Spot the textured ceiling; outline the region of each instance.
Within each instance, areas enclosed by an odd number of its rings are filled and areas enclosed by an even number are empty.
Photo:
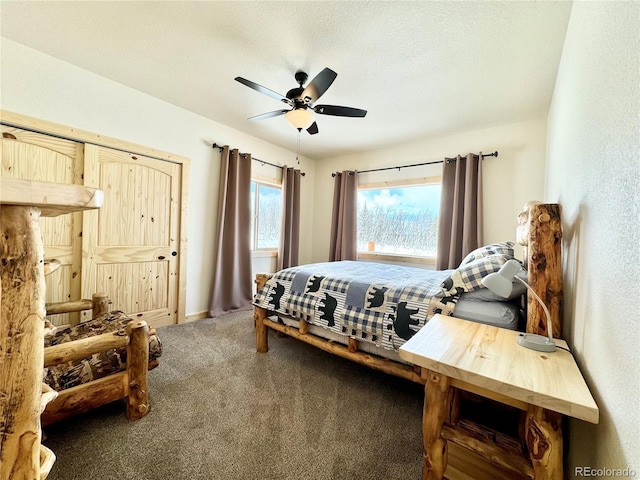
[[[318,103],[349,106],[369,110],[366,118],[345,118],[316,115],[320,134],[301,136],[300,154],[317,159],[378,148],[425,138],[536,118],[546,114],[549,107],[572,2],[550,1],[406,2],[402,1],[198,2],[65,2],[3,1],[0,9],[2,35],[10,39],[287,149],[295,150],[297,132],[281,117],[249,122],[247,117],[283,108],[284,104],[233,81],[239,75],[284,95],[290,89],[297,86],[293,74],[300,69],[308,72],[310,80],[326,66],[337,72],[339,76]]]

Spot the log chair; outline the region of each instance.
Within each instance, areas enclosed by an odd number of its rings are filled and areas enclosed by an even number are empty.
[[[126,370],[63,390],[59,391],[56,398],[47,405],[41,416],[41,424],[45,426],[122,398],[126,398],[126,416],[131,420],[136,420],[145,416],[150,410],[148,397],[147,372],[158,365],[158,360],[149,361],[149,336],[155,334],[155,329],[150,330],[145,321],[132,320],[127,326],[126,336],[117,331],[86,338],[66,342],[44,348],[44,366],[47,367],[85,358],[94,354],[114,349],[127,347]],[[46,304],[47,315],[88,310],[92,310],[92,319],[109,312],[110,302],[106,294],[96,293],[92,299]]]

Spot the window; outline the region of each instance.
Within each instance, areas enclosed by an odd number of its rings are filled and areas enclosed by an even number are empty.
[[[282,198],[280,186],[273,185],[257,181],[252,181],[250,190],[251,194],[251,216],[252,220],[251,231],[251,246],[252,250],[277,250],[279,242],[279,238],[281,218],[281,206]]]
[[[403,256],[436,257],[436,251],[438,218],[440,201],[441,177],[428,177],[409,183],[404,182],[369,185],[360,185],[358,189],[358,251],[376,254],[391,254]]]

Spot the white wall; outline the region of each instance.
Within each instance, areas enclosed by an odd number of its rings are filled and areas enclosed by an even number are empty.
[[[145,94],[91,73],[7,39],[1,37],[1,76],[0,107],[6,110],[132,142],[189,157],[191,161],[188,225],[188,249],[186,315],[208,311],[212,281],[213,255],[216,223],[219,169],[219,152],[210,147],[213,142],[238,148],[243,152],[250,152],[256,157],[274,164],[290,164],[295,154]],[[306,174],[302,181],[300,259],[306,262],[311,256],[311,225],[314,172],[314,162],[301,156],[300,167]],[[264,170],[272,167],[257,167],[265,175],[276,176]]]
[[[526,201],[542,199],[544,188],[544,174],[546,139],[546,118],[453,135],[427,139],[414,143],[324,160],[316,162],[316,181],[315,188],[313,261],[324,261],[328,260],[333,184],[332,172],[354,169],[363,170],[367,169],[427,162],[470,152],[490,153],[496,150],[500,153],[497,158],[487,157],[483,164],[484,208],[485,222],[484,231],[485,243],[510,240],[515,242],[515,231],[517,224],[517,216]],[[426,166],[364,174],[359,175],[361,184],[396,179],[427,177],[441,174],[442,165]]]
[[[566,477],[576,478],[575,467],[635,469],[635,478],[640,477],[640,289],[640,207],[640,33],[640,2],[574,2],[548,120],[548,158],[545,199],[562,204],[564,217],[564,334],[575,353],[579,364],[600,409],[600,424],[594,425],[575,420],[570,422],[568,454],[565,467]]]

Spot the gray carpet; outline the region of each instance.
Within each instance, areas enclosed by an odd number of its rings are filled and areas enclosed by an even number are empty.
[[[122,400],[46,428],[45,444],[55,452],[57,459],[48,479],[169,479],[174,480],[221,479],[294,480],[364,479],[399,480],[420,478],[422,457],[421,444],[422,387],[349,362],[293,339],[270,336],[270,353],[256,354],[252,314],[245,312],[157,329],[165,349],[159,367],[150,372],[149,384],[151,412],[139,422],[126,421]]]

